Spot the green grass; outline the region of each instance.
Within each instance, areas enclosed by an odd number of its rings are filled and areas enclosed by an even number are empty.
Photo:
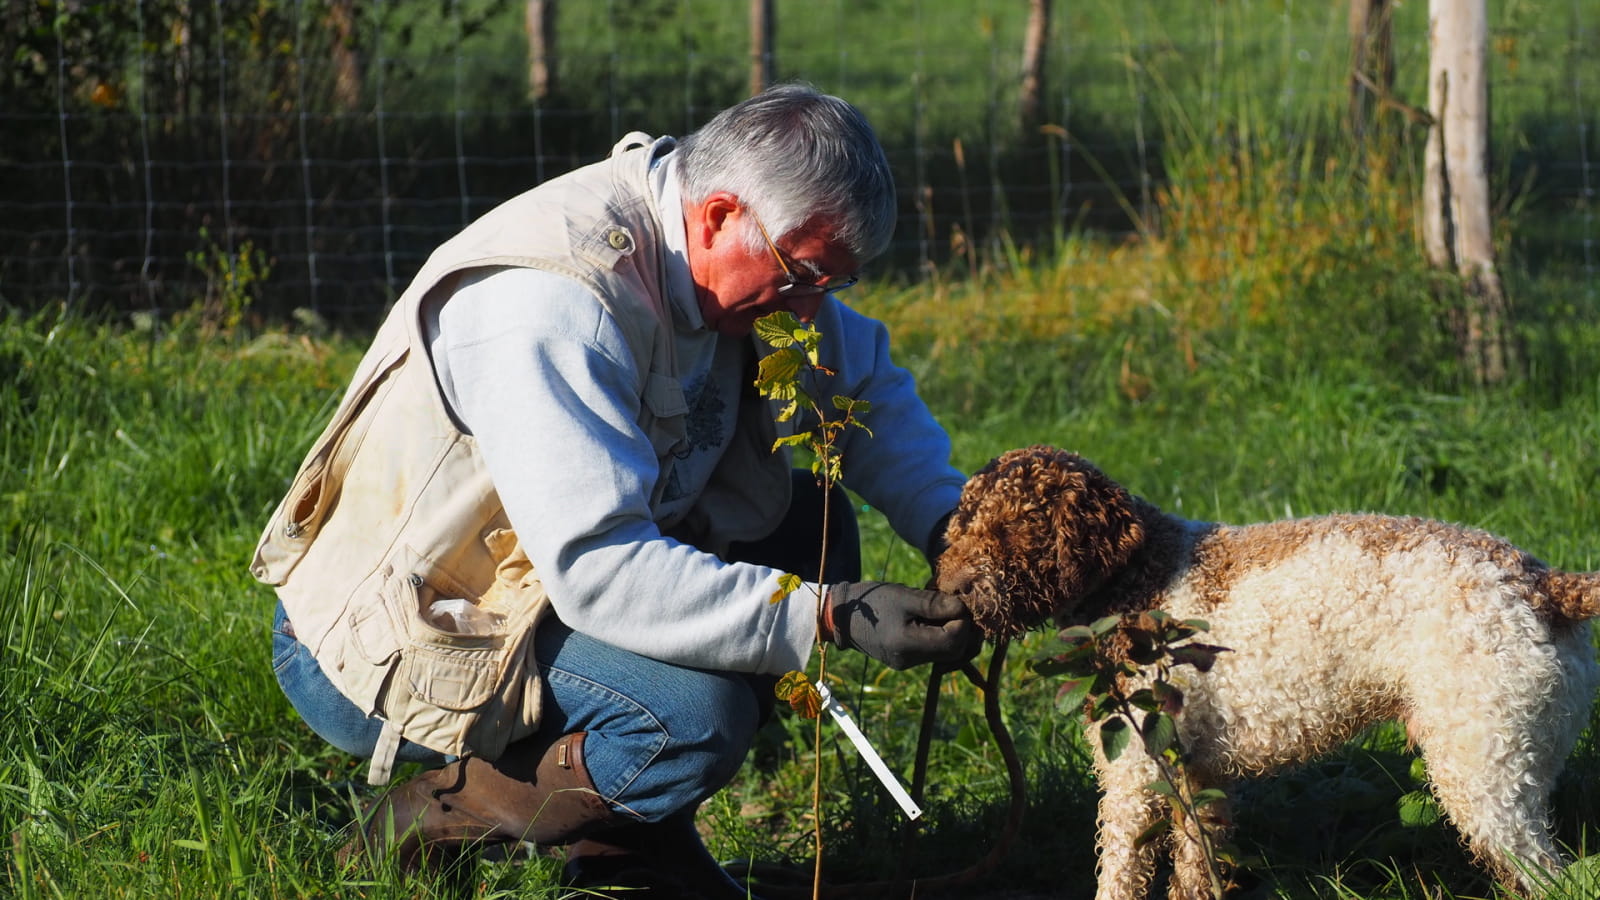
[[[1046,250],[995,244],[958,261],[964,277],[858,288],[860,306],[886,320],[968,471],[1008,448],[1046,441],[1083,452],[1136,492],[1184,516],[1242,521],[1355,509],[1424,515],[1490,528],[1562,568],[1600,569],[1594,499],[1600,489],[1600,294],[1583,278],[1506,265],[1529,373],[1494,390],[1464,386],[1438,328],[1437,280],[1414,264],[1410,143],[1350,155],[1333,138],[1344,48],[1334,7],[1302,4],[1176,4],[1137,0],[1064,9],[1056,27],[1074,50],[1056,71],[1074,101],[1070,127],[1091,153],[1152,137],[1150,159],[1103,159],[1112,182],[1153,161],[1171,178],[1139,242],[1109,242],[1073,231]],[[271,594],[245,571],[258,532],[363,351],[363,336],[218,329],[192,313],[138,328],[50,310],[0,314],[0,819],[9,841],[0,894],[19,897],[450,897],[445,881],[338,871],[331,857],[365,787],[359,763],[329,749],[300,723],[270,677],[268,653]],[[973,186],[1005,174],[1005,161],[974,149],[1006,142],[1010,61],[1020,37],[1022,4],[991,2],[960,13],[900,0],[828,0],[780,23],[780,68],[857,101],[911,164],[952,167],[954,139],[967,144]],[[1393,728],[1378,728],[1325,762],[1249,786],[1238,814],[1257,897],[1468,900],[1497,892],[1464,858],[1452,832],[1420,810],[1412,759]],[[920,837],[907,852],[899,812],[845,745],[829,740],[824,827],[834,881],[952,872],[984,856],[1003,820],[1009,784],[971,684],[945,678]],[[671,17],[608,57],[595,51],[637,4],[562,4],[569,82],[584,107],[616,109],[620,126],[681,133],[742,89],[742,21],[705,0],[685,0]],[[989,879],[997,887],[1084,898],[1093,894],[1093,786],[1075,725],[1052,709],[1053,685],[1025,677],[1025,660],[1049,645],[1040,634],[1013,648],[1004,693],[1007,721],[1025,764],[1032,808],[1018,843]],[[1580,40],[1594,28],[1595,0],[1576,0],[1548,18],[1523,1],[1495,7],[1496,127],[1507,157],[1562,156],[1586,110]],[[809,854],[810,725],[785,716],[765,730],[738,780],[703,811],[719,855],[799,863]],[[910,771],[926,680],[837,653],[829,664],[867,733],[896,768]],[[1600,840],[1600,721],[1573,755],[1556,797],[1557,838],[1583,855]],[[481,107],[519,102],[517,24],[507,20],[463,44],[464,87]],[[433,110],[457,88],[452,47],[422,47],[409,94],[396,89],[392,110]],[[920,584],[924,565],[870,509],[862,512],[869,574]],[[479,897],[554,897],[552,861],[478,869]],[[1407,98],[1421,101],[1423,4],[1401,4],[1398,54]],[[1556,896],[1592,900],[1596,891],[1572,886]],[[453,5],[471,19],[491,5]]]
[[[155,331],[120,328],[56,312],[6,318],[0,331],[0,617],[5,634],[0,669],[0,820],[12,841],[0,891],[19,897],[447,896],[444,882],[407,882],[388,872],[340,874],[331,857],[363,786],[357,763],[329,749],[299,723],[272,681],[267,657],[271,597],[244,569],[259,528],[362,349],[361,336],[203,335],[180,318]],[[1434,516],[1494,529],[1564,568],[1600,568],[1600,544],[1594,537],[1600,392],[1595,309],[1578,309],[1562,331],[1527,324],[1535,376],[1496,390],[1452,388],[1450,375],[1351,341],[1299,355],[1284,353],[1278,329],[1239,321],[1187,336],[1137,313],[1070,338],[940,343],[903,324],[908,363],[955,438],[957,464],[970,470],[1006,448],[1044,441],[1083,451],[1138,493],[1187,516],[1241,521],[1357,508]],[[1415,798],[1410,759],[1392,731],[1379,730],[1325,763],[1250,787],[1240,813],[1245,849],[1261,855],[1255,896],[1384,898],[1492,896],[1446,827],[1401,816]],[[900,814],[844,745],[829,741],[825,814],[829,870],[837,881],[880,877],[895,866],[922,877],[960,869],[984,855],[1005,813],[1007,775],[982,719],[979,691],[953,675],[944,682],[920,840],[903,856]],[[992,876],[997,885],[1087,897],[1092,890],[1094,793],[1075,726],[1052,710],[1050,685],[1026,679],[1024,661],[1049,643],[1042,634],[1013,649],[1004,696],[1008,721],[1027,768],[1032,809],[1019,842]],[[810,725],[786,716],[768,729],[737,782],[704,811],[722,856],[798,862],[809,854]],[[838,653],[831,664],[866,731],[896,768],[910,772],[925,685],[923,673],[893,673]],[[1560,840],[1591,849],[1600,835],[1600,752],[1592,728],[1556,794]],[[879,288],[860,303],[891,320],[918,303],[1025,300],[1026,284]],[[925,577],[919,559],[866,510],[866,558],[873,573],[914,583]],[[549,897],[553,862],[483,867],[479,896]],[[1562,285],[1527,283],[1522,296],[1561,295]],[[1314,302],[1376,303],[1332,289]]]
[[[1171,178],[1133,243],[1068,232],[1047,251],[1001,244],[961,261],[962,276],[858,288],[857,305],[888,322],[966,471],[1013,447],[1045,441],[1083,452],[1136,492],[1187,517],[1242,521],[1356,509],[1434,516],[1495,530],[1562,568],[1600,569],[1592,501],[1600,475],[1600,296],[1583,280],[1506,265],[1528,372],[1502,388],[1470,388],[1455,367],[1439,322],[1451,284],[1418,268],[1404,144],[1345,153],[1315,116],[1286,131],[1271,126],[1270,103],[1238,98],[1215,110],[1172,107],[1157,118],[1175,139],[1161,151]],[[389,871],[341,873],[331,857],[364,787],[359,763],[331,750],[299,723],[268,671],[270,593],[245,571],[258,532],[363,351],[363,338],[281,326],[251,331],[199,307],[166,320],[120,325],[54,309],[0,319],[0,653],[0,821],[12,841],[0,891],[21,897],[449,896],[444,881],[406,882]],[[1493,894],[1444,826],[1419,820],[1411,762],[1392,731],[1379,729],[1323,764],[1251,787],[1238,814],[1259,897],[1474,898]],[[1009,784],[972,684],[945,679],[919,840],[907,849],[900,814],[845,745],[828,742],[824,829],[833,880],[945,874],[982,858],[1004,818]],[[1008,724],[1026,766],[1032,811],[1018,843],[989,878],[996,887],[1092,894],[1094,791],[1075,724],[1052,709],[1053,685],[1025,677],[1025,661],[1049,642],[1039,634],[1013,650],[1003,693]],[[809,853],[810,724],[786,716],[765,730],[738,780],[704,811],[719,855],[800,864]],[[926,681],[837,653],[829,667],[869,736],[902,772],[913,760]],[[1580,851],[1596,843],[1600,755],[1592,727],[1557,795],[1558,838]],[[913,584],[927,577],[917,553],[895,542],[877,514],[863,510],[868,573]],[[479,896],[553,897],[551,860],[477,870]]]

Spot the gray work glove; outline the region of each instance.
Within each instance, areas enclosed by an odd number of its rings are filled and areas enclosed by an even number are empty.
[[[975,656],[981,646],[981,636],[963,602],[953,595],[883,582],[846,582],[829,585],[821,622],[822,637],[840,647],[860,651],[898,670],[932,662],[964,662]]]

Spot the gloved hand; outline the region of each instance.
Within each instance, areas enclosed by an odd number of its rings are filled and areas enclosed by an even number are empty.
[[[976,628],[965,605],[953,595],[884,582],[844,582],[828,586],[820,624],[822,638],[842,648],[858,650],[898,670],[932,662],[963,662],[975,656],[981,646],[981,633]]]

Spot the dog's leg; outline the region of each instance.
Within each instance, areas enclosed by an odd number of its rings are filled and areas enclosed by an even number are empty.
[[[1156,841],[1140,844],[1139,839],[1162,814],[1164,803],[1157,795],[1143,790],[1143,786],[1159,777],[1157,766],[1139,749],[1131,746],[1117,761],[1108,763],[1096,750],[1096,765],[1102,792],[1098,815],[1097,900],[1142,900],[1148,896],[1155,869],[1155,848],[1166,842]],[[1096,732],[1090,739],[1098,745]]]
[[[1549,835],[1550,799],[1557,777],[1586,723],[1596,682],[1600,677],[1587,646],[1587,628],[1582,635],[1556,637],[1557,654],[1537,645],[1515,654],[1484,655],[1469,694],[1448,681],[1449,692],[1420,690],[1407,724],[1412,738],[1421,748],[1436,797],[1476,858],[1499,879],[1528,897],[1536,894],[1540,883],[1560,870],[1564,861]]]
[[[1210,900],[1212,896],[1211,868],[1213,861],[1201,839],[1200,829],[1203,828],[1213,847],[1227,840],[1231,828],[1232,814],[1230,801],[1220,801],[1209,805],[1200,814],[1198,822],[1189,816],[1175,817],[1172,836],[1174,870],[1169,888],[1169,900]],[[1190,777],[1188,787],[1189,797],[1209,786],[1201,781]]]

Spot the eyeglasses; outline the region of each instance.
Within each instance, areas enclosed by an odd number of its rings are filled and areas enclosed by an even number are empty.
[[[810,296],[816,294],[831,293],[851,287],[858,282],[858,276],[852,275],[836,283],[824,284],[799,280],[768,233],[760,219],[750,207],[745,207],[749,212],[787,279],[787,283],[779,287],[777,292],[781,296]],[[824,274],[823,278],[830,277]]]

